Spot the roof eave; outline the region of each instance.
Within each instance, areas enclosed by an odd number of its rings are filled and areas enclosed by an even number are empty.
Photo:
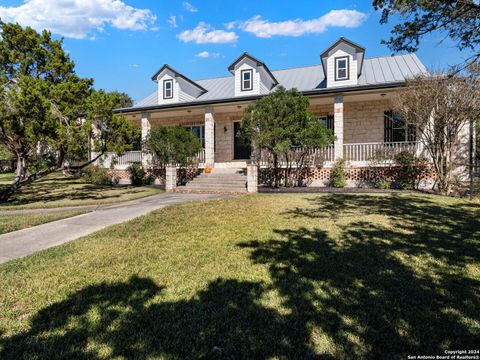
[[[139,112],[153,110],[173,109],[183,107],[188,107],[202,105],[209,105],[223,103],[231,103],[261,99],[269,94],[264,95],[258,95],[239,97],[210,100],[203,100],[185,103],[179,103],[163,105],[158,105],[139,107],[113,109],[113,113],[124,113]],[[319,95],[326,94],[324,95],[339,93],[349,93],[358,91],[394,88],[405,86],[405,81],[401,81],[399,82],[394,82],[379,84],[357,86],[347,87],[327,88],[307,90],[301,91],[305,95]]]

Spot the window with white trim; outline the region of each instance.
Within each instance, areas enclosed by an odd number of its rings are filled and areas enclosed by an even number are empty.
[[[343,57],[339,57],[335,58],[335,81],[345,80],[349,80],[349,59],[348,55]]]
[[[172,99],[173,97],[173,80],[169,79],[170,80],[164,80],[163,83],[163,99]]]
[[[241,73],[241,90],[244,91],[248,91],[253,90],[253,70],[251,69],[247,70],[242,70]]]

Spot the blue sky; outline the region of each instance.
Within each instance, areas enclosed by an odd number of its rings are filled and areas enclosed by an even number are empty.
[[[0,17],[5,21],[14,21],[40,29],[48,28],[57,36],[65,36],[64,46],[76,64],[77,73],[81,76],[94,78],[96,88],[124,91],[137,101],[154,91],[155,85],[150,78],[161,65],[167,63],[190,78],[197,79],[229,75],[227,68],[243,51],[247,51],[266,63],[271,70],[292,67],[319,64],[319,54],[340,36],[344,36],[366,47],[366,58],[392,54],[388,48],[380,43],[381,39],[387,38],[395,19],[388,25],[379,25],[380,14],[374,11],[370,1],[326,1],[312,0],[292,1],[248,0],[238,1],[216,0],[196,0],[184,1],[160,0],[0,0]],[[459,52],[450,41],[442,41],[441,33],[423,39],[418,56],[428,68],[439,69],[458,63],[466,55]]]

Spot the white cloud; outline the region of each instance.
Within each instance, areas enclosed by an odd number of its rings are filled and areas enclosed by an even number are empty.
[[[120,0],[25,0],[23,4],[16,7],[0,6],[0,17],[3,21],[16,22],[24,26],[30,26],[38,30],[46,29],[63,36],[71,38],[93,38],[92,31],[102,31],[106,25],[123,30],[148,30],[154,23],[157,17],[148,9],[135,8]]]
[[[198,12],[198,9],[188,2],[186,0],[184,3],[183,1],[183,5],[182,3],[184,9],[188,11],[193,13]]]
[[[211,53],[207,51],[203,51],[195,55],[196,57],[207,58],[217,58],[221,55],[220,54],[215,52]]]
[[[200,22],[197,27],[192,30],[186,30],[176,36],[182,41],[185,42],[194,42],[198,44],[217,43],[233,43],[237,42],[238,38],[237,34],[234,32],[230,32],[222,30],[216,30],[209,25],[203,22]]]
[[[138,68],[139,66],[140,65],[133,63],[135,64],[132,64],[128,65],[132,68]]]
[[[242,30],[251,33],[260,38],[269,38],[275,36],[299,36],[311,33],[323,33],[330,27],[339,27],[354,28],[359,26],[366,19],[367,15],[355,10],[344,10],[332,10],[326,14],[316,19],[308,20],[297,19],[278,22],[272,22],[263,19],[258,15],[246,21],[238,22],[234,22],[227,24],[227,28],[232,29],[235,25]]]
[[[171,17],[170,15],[167,21],[167,23],[171,26],[169,27],[176,28],[178,27],[176,20],[176,16],[172,15]]]

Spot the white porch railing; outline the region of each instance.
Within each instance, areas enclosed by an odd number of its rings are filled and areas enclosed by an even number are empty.
[[[321,149],[308,149],[303,160],[305,165],[309,166],[313,166],[322,165],[326,162],[334,160],[334,146],[333,144]],[[259,161],[259,165],[263,167],[271,166],[274,160],[272,155],[269,151],[265,150],[261,150],[260,155]],[[295,148],[288,152],[288,158],[294,167],[295,165],[295,161],[299,159],[301,154],[305,151],[303,148]],[[279,167],[287,166],[287,158],[285,154],[281,154],[277,159]]]
[[[122,166],[129,165],[136,162],[141,162],[142,160],[142,152],[140,151],[129,151],[120,156],[115,155],[117,154],[113,154],[112,158],[115,162],[116,165]]]
[[[372,157],[380,155],[388,159],[392,159],[397,154],[403,151],[408,151],[413,153],[417,153],[419,149],[419,142],[392,142],[388,143],[360,143],[344,144],[343,146],[344,158],[350,161],[369,161]]]

